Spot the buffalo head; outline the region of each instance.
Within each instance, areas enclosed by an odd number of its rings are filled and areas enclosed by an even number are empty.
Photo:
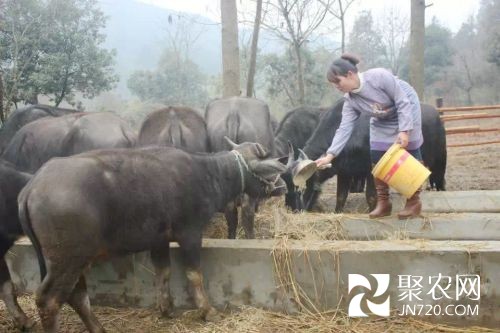
[[[224,138],[230,145],[239,165],[242,182],[244,185],[244,192],[253,197],[260,197],[279,196],[286,193],[286,185],[280,176],[283,173],[287,170],[287,166],[280,162],[278,158],[272,159],[269,158],[269,153],[261,144],[246,142],[239,144],[234,143],[227,137]]]

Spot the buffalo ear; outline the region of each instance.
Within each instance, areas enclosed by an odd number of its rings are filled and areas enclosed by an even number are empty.
[[[249,161],[249,168],[256,174],[266,179],[270,179],[274,178],[279,174],[281,174],[287,171],[287,167],[277,159],[272,159],[261,161],[255,160]]]
[[[268,161],[268,162],[271,168],[272,168],[277,172],[275,173],[281,174],[285,173],[287,170],[287,166],[279,161],[279,159],[272,159]]]
[[[287,154],[286,156],[282,156],[276,159],[280,162],[288,167],[289,163],[289,157]]]
[[[234,149],[238,148],[238,145],[232,141],[229,137],[225,136],[224,137],[224,138],[228,144],[229,144],[232,149]]]

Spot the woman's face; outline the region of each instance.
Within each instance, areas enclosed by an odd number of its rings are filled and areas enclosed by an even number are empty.
[[[338,90],[344,93],[346,93],[350,92],[355,89],[359,88],[360,84],[358,75],[357,74],[350,71],[349,70],[346,76],[338,75],[335,77],[335,81],[331,83],[338,89]]]

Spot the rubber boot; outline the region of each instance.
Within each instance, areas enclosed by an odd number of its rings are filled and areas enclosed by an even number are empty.
[[[408,199],[407,200],[404,209],[398,213],[398,218],[401,219],[407,219],[411,218],[418,217],[421,215],[422,205],[420,198],[421,189],[418,189],[413,196]]]
[[[389,194],[389,187],[386,183],[379,179],[375,179],[375,185],[377,196],[377,203],[375,209],[369,213],[369,218],[377,218],[391,215],[392,209],[392,205],[390,201]]]

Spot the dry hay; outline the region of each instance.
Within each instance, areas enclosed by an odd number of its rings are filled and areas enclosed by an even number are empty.
[[[410,237],[405,227],[394,229],[385,221],[381,220],[371,220],[364,214],[344,214],[307,212],[293,213],[285,207],[283,198],[273,198],[262,203],[261,204],[256,214],[254,223],[255,235],[257,239],[278,239],[286,236],[290,239],[307,241],[320,240],[332,241],[333,240],[347,240],[349,238],[344,229],[344,223],[349,220],[354,218],[357,220],[365,219],[371,223],[376,223],[389,230],[383,234],[383,238],[391,240],[404,240]],[[224,215],[220,213],[215,215],[207,226],[204,232],[204,237],[222,239],[227,238],[227,227]],[[428,215],[424,220],[421,229],[432,228],[432,215]],[[245,237],[242,227],[238,225],[237,236],[238,240]]]
[[[277,240],[272,251],[276,284],[280,290],[282,300],[291,299],[294,307],[292,311],[295,315],[265,314],[273,317],[279,322],[274,328],[276,332],[358,332],[362,333],[383,332],[500,332],[500,330],[481,327],[474,327],[460,328],[446,325],[427,322],[410,317],[400,317],[395,313],[387,318],[365,319],[354,319],[349,317],[343,312],[339,310],[339,306],[342,301],[342,295],[336,310],[325,311],[321,292],[328,282],[314,274],[313,264],[309,260],[310,256],[306,249],[295,258],[290,251],[288,236],[285,236]],[[304,258],[309,266],[308,270],[310,275],[307,283],[313,285],[314,295],[309,295],[296,280],[295,275],[294,260],[298,260],[298,256]],[[339,255],[339,247],[333,247],[329,251],[333,258],[335,270],[337,272],[336,281],[330,281],[333,285],[340,286]],[[421,248],[425,248],[425,241],[419,240],[407,240],[402,242],[415,245],[421,244]],[[321,263],[315,267],[322,266],[320,256],[314,256]],[[267,332],[267,330],[258,330],[254,332]],[[287,328],[279,331],[280,327]],[[337,289],[337,295],[341,294]],[[373,244],[378,242],[369,242]]]
[[[341,223],[343,219],[343,215],[334,214],[300,213],[295,214],[289,211],[285,206],[282,198],[271,198],[261,204],[255,216],[254,226],[257,239],[270,239],[282,237],[287,234],[291,239],[316,240],[332,240],[345,239],[342,234],[342,228]],[[209,238],[227,238],[227,226],[225,218],[223,214],[220,213],[215,215],[205,229],[204,233],[204,237]],[[237,231],[237,238],[242,240],[245,236],[240,224]]]
[[[221,333],[267,333],[284,332],[324,333],[337,332],[341,333],[356,332],[361,333],[384,332],[448,332],[453,333],[464,332],[464,329],[445,325],[439,325],[409,318],[400,318],[354,319],[339,311],[332,311],[315,314],[300,313],[295,315],[288,315],[250,307],[241,307],[233,309],[227,309],[222,312],[222,319],[217,322],[205,322],[200,319],[197,310],[177,312],[172,319],[159,318],[157,312],[147,309],[112,308],[94,306],[94,311],[107,331],[111,333],[140,333],[165,332],[186,333],[191,332],[210,333],[214,332]],[[67,333],[75,333],[86,332],[83,324],[71,308],[64,306],[60,316],[61,327],[59,331]],[[19,332],[13,326],[2,303],[0,307],[0,331],[7,333]],[[32,297],[24,296],[19,299],[21,306],[31,318],[39,318],[35,313],[35,305]],[[469,327],[466,332],[499,332],[498,330]],[[40,324],[38,320],[32,332],[37,333],[42,332]]]

